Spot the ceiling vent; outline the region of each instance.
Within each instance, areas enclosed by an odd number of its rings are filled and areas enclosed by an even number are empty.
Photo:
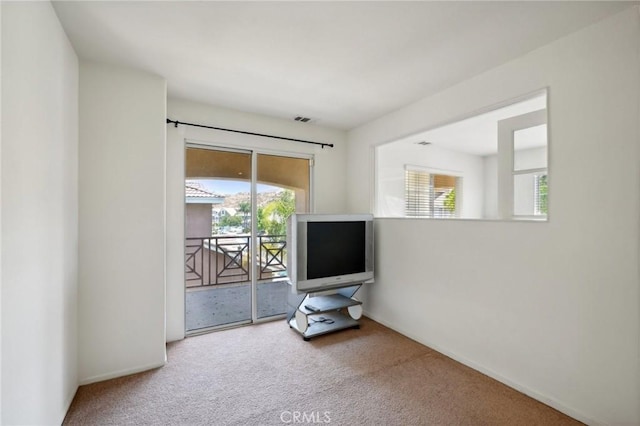
[[[300,116],[296,116],[294,119],[295,121],[304,122],[302,123],[307,123],[311,121],[311,118],[307,117]]]
[[[416,142],[416,144],[424,146],[427,146],[432,144],[432,142],[424,141],[419,141],[421,142]]]

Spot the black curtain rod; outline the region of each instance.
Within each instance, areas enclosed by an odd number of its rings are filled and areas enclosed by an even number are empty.
[[[217,130],[237,133],[250,135],[255,136],[273,138],[283,140],[305,143],[319,145],[324,149],[325,145],[326,146],[334,148],[334,144],[324,143],[304,140],[277,136],[250,132],[230,129],[223,128],[192,123],[175,121],[168,118],[166,120],[167,124],[171,123],[178,127],[178,125],[184,125],[204,128]]]

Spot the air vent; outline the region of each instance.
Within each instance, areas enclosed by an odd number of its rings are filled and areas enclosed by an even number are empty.
[[[306,123],[311,121],[311,118],[308,117],[298,116],[293,119],[296,121],[297,121],[301,122]]]
[[[416,142],[416,144],[424,146],[427,146],[432,144],[432,142],[424,141],[419,141],[421,142]]]

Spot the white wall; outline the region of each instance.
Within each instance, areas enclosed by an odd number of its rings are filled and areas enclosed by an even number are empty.
[[[640,424],[640,399],[639,230],[640,202],[639,122],[640,84],[640,20],[637,6],[460,84],[349,132],[349,206],[352,211],[366,210],[371,204],[371,147],[542,88],[549,86],[550,219],[547,223],[484,221],[438,221],[399,219],[377,220],[377,282],[365,288],[365,307],[369,316],[531,395],[579,419],[594,424]],[[593,194],[599,194],[603,205],[618,208],[594,208]]]
[[[376,152],[377,172],[377,186],[376,209],[375,214],[379,217],[405,217],[405,166],[410,165],[423,167],[435,173],[458,176],[462,178],[461,190],[456,200],[460,208],[458,217],[467,218],[481,218],[483,210],[483,157],[473,155],[448,149],[433,145],[428,146],[392,144],[387,144],[378,148]]]
[[[77,231],[78,90],[78,60],[49,3],[2,3],[2,243],[2,333],[2,424],[60,424],[77,388]]]
[[[1,254],[2,238],[2,193],[1,185],[2,167],[2,103],[0,99],[0,423],[2,423],[2,400],[3,402],[2,393],[2,316],[1,312],[2,302],[2,258]],[[2,69],[2,2],[0,2],[0,98],[2,93],[2,76],[4,73]]]
[[[499,219],[498,208],[498,160],[497,155],[493,155],[485,156],[483,168],[484,172],[484,181],[483,218],[486,219]]]
[[[212,145],[247,148],[293,154],[311,154],[315,157],[314,180],[314,204],[316,213],[333,213],[346,211],[346,136],[345,132],[311,124],[307,124],[253,114],[172,98],[168,103],[168,117],[175,120],[226,128],[334,144],[333,148],[239,134],[185,126],[168,125],[167,138],[167,341],[177,340],[184,337],[184,161],[185,140]]]
[[[81,61],[80,68],[79,234],[80,238],[79,273],[79,377],[81,383],[97,381],[162,365],[165,361],[164,287],[165,283],[165,207],[166,83],[163,78],[134,70]]]

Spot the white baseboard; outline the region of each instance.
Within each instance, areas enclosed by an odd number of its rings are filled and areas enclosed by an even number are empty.
[[[74,387],[76,388],[67,396],[67,397],[62,415],[62,417],[56,424],[62,425],[71,406],[71,405],[79,387],[79,385]]]
[[[510,379],[473,361],[448,350],[432,342],[426,341],[422,338],[414,335],[405,331],[401,327],[397,327],[393,324],[379,318],[367,311],[363,311],[365,316],[405,336],[465,365],[490,377],[514,389],[563,413],[579,421],[591,426],[605,426],[608,422],[598,421],[577,410],[570,407],[556,399],[542,394]]]
[[[146,365],[117,371],[99,375],[93,376],[86,378],[80,380],[79,384],[84,385],[120,377],[129,375],[153,369],[161,367],[166,364],[166,356],[163,362]]]

